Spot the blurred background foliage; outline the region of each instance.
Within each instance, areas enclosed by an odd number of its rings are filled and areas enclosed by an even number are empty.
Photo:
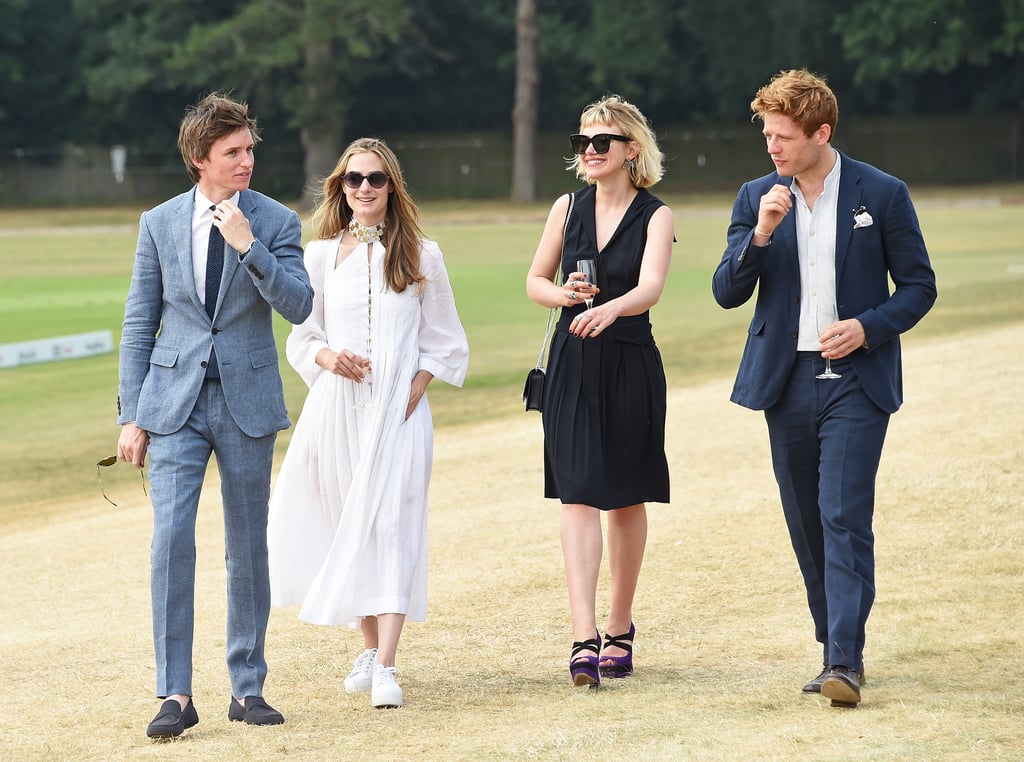
[[[183,107],[210,90],[230,92],[250,103],[268,139],[261,147],[282,186],[269,189],[295,197],[329,169],[346,143],[364,133],[436,147],[476,139],[492,145],[511,134],[516,71],[516,25],[532,24],[537,32],[537,133],[571,133],[582,106],[611,91],[638,104],[660,133],[747,124],[751,95],[777,70],[801,66],[826,76],[840,97],[841,136],[849,118],[916,117],[923,132],[951,116],[1000,117],[998,137],[1004,171],[978,180],[1020,181],[1024,131],[1024,0],[854,0],[843,4],[819,0],[779,0],[766,6],[759,0],[557,0],[160,0],[0,0],[0,67],[4,72],[0,101],[0,172],[17,177],[11,162],[68,163],[69,148],[127,146],[131,164],[152,167],[161,155],[180,186],[184,181],[174,144]],[[429,196],[507,193],[507,179],[499,172],[498,191],[425,186]],[[0,198],[6,204],[32,199],[31,192]],[[537,156],[510,156],[501,163],[537,160]],[[969,131],[959,151],[975,150]],[[560,144],[540,157],[568,152]],[[464,176],[488,169],[461,166]]]

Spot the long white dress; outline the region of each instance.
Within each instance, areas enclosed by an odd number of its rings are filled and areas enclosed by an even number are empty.
[[[339,624],[358,628],[361,617],[403,612],[410,621],[423,621],[426,615],[428,490],[432,464],[433,427],[427,396],[423,396],[411,416],[405,420],[413,376],[421,369],[452,385],[462,386],[468,366],[468,346],[439,246],[427,240],[422,243],[420,268],[426,279],[421,290],[412,285],[399,294],[383,287],[384,247],[374,242],[368,262],[367,244],[360,244],[335,268],[339,238],[309,242],[304,257],[314,290],[313,312],[303,324],[294,327],[285,346],[288,359],[310,388],[276,481],[270,503],[268,537],[272,602],[278,606],[301,605],[300,619],[318,624]],[[320,368],[314,358],[324,347],[370,355],[373,385],[362,390],[370,405],[357,408],[360,392],[357,383]]]

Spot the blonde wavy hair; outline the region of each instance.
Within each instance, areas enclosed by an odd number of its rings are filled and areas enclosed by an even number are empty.
[[[639,151],[629,171],[632,184],[638,188],[649,188],[661,180],[664,174],[663,156],[649,122],[636,106],[613,93],[587,106],[580,116],[580,132],[597,124],[614,126],[622,135],[639,145]],[[578,178],[592,184],[587,178],[581,155],[577,155],[568,159],[568,171],[574,171]]]
[[[753,113],[752,120],[763,119],[765,114],[780,114],[791,118],[809,138],[821,125],[827,124],[830,128],[830,138],[834,135],[838,119],[838,108],[836,96],[823,78],[804,70],[781,70],[770,82],[758,90],[750,104]]]
[[[386,251],[384,277],[387,287],[396,292],[402,292],[410,285],[423,283],[424,277],[420,269],[420,251],[424,235],[419,225],[419,211],[407,190],[399,162],[393,151],[381,139],[364,137],[353,141],[344,151],[333,170],[324,181],[319,200],[311,218],[315,236],[319,239],[329,239],[340,235],[347,227],[352,217],[352,211],[345,197],[342,177],[346,174],[349,162],[354,155],[369,152],[379,157],[389,178],[390,188],[382,238]]]

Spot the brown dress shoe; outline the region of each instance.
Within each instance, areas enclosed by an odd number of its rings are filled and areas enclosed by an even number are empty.
[[[830,665],[824,665],[820,673],[814,678],[803,686],[802,691],[804,693],[820,693],[822,684],[830,671]]]
[[[831,699],[831,705],[835,707],[856,707],[861,700],[860,682],[857,670],[839,665],[833,665],[821,685],[821,696]]]
[[[804,685],[802,689],[802,693],[821,693],[821,687],[831,669],[831,665],[824,665],[820,673],[813,679]],[[858,674],[858,680],[861,687],[867,684],[863,663]]]

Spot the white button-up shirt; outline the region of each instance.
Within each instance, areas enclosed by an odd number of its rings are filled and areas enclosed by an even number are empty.
[[[835,255],[838,193],[841,169],[840,155],[836,153],[835,165],[825,179],[823,191],[814,202],[813,210],[809,207],[795,180],[791,189],[795,197],[795,221],[801,284],[798,351],[821,351],[819,337],[826,328],[837,320]]]
[[[213,202],[204,196],[197,186],[195,194],[195,202],[192,220],[192,257],[194,281],[200,301],[205,307],[206,277],[209,237],[210,231],[213,224],[213,213],[211,207],[216,206]],[[240,194],[236,192],[229,200],[237,205]]]

